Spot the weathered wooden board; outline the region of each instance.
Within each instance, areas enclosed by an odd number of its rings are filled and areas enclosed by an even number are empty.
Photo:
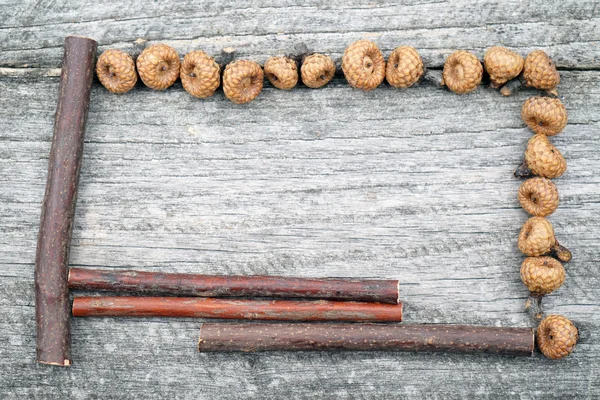
[[[65,2],[1,0],[4,16],[0,22],[0,66],[59,66],[64,36],[71,34],[90,36],[98,40],[101,49],[112,47],[128,49],[137,38],[173,44],[182,53],[199,47],[214,53],[228,46],[236,47],[240,55],[262,62],[271,55],[288,51],[299,42],[305,42],[309,48],[339,57],[347,45],[358,38],[365,37],[376,40],[387,53],[400,44],[411,44],[420,50],[427,65],[441,66],[445,57],[456,48],[470,49],[481,55],[492,44],[502,44],[526,53],[532,49],[542,47],[551,53],[560,67],[587,68],[600,68],[600,7],[597,0],[534,1],[502,0],[481,1],[405,0],[400,2],[377,0],[366,3],[360,0],[337,2],[318,0],[278,0],[267,2],[256,0],[138,2],[101,0],[89,4],[82,0]]]
[[[15,68],[0,78],[0,327],[0,398],[220,398],[596,398],[600,396],[600,269],[600,216],[598,114],[600,108],[598,2],[445,2],[351,4],[337,9],[333,4],[280,2],[269,8],[255,2],[225,2],[97,3],[92,4],[3,1],[0,14],[0,66]],[[63,36],[74,33],[94,36],[103,45],[128,49],[137,37],[172,43],[182,52],[199,47],[215,52],[234,45],[240,54],[260,61],[299,42],[339,56],[350,41],[370,36],[388,50],[401,42],[419,46],[430,65],[440,66],[444,56],[457,47],[473,49],[480,54],[491,44],[504,43],[525,52],[532,47],[546,47],[565,69],[559,92],[569,111],[570,125],[553,140],[567,158],[569,171],[556,181],[563,202],[551,219],[559,237],[574,253],[564,286],[544,301],[548,312],[566,314],[582,327],[585,338],[572,356],[554,363],[538,355],[529,360],[506,357],[391,353],[197,354],[198,320],[77,319],[73,321],[73,368],[51,368],[35,364],[33,261],[51,137],[58,79],[42,75],[59,65]],[[527,296],[518,274],[521,258],[516,246],[516,235],[526,217],[515,197],[520,182],[512,177],[530,134],[520,119],[520,106],[531,90],[509,99],[483,88],[468,96],[457,96],[425,83],[404,92],[384,86],[368,94],[354,90],[339,78],[323,90],[296,89],[286,93],[267,87],[256,102],[240,107],[225,100],[221,92],[206,101],[190,98],[178,84],[161,94],[139,87],[125,96],[110,95],[98,84],[94,84],[71,257],[72,265],[187,272],[400,278],[407,322],[471,323],[511,326],[534,326],[522,307]],[[44,67],[22,73],[24,64]]]

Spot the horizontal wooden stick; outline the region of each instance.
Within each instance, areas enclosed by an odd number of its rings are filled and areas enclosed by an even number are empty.
[[[476,326],[446,325],[367,324],[320,323],[204,323],[201,327],[198,347],[201,352],[233,352],[331,350],[349,350],[424,351],[440,351],[473,353],[478,352],[525,356],[532,355],[534,347],[534,334],[532,328],[507,328]]]
[[[402,318],[402,304],[395,305],[375,303],[343,302],[322,300],[314,301],[286,300],[236,300],[186,297],[76,297],[73,302],[73,317],[106,316],[118,317],[122,316],[139,317],[178,317],[265,320],[310,321],[357,321],[400,322]]]
[[[126,271],[104,270],[81,268],[70,268],[68,282],[71,289],[133,293],[140,294],[167,294],[179,296],[218,297],[263,297],[286,298],[308,298],[338,300],[345,300],[399,304],[399,280],[393,280],[312,279],[270,276],[228,276]]]

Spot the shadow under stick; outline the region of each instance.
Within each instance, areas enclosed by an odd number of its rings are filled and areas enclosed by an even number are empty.
[[[37,325],[37,362],[68,367],[71,363],[70,347],[70,312],[67,281],[67,274],[70,242],[72,231],[83,146],[85,128],[90,98],[97,44],[93,39],[79,37],[66,37],[64,45],[64,53],[52,144],[50,154],[47,180],[38,239],[35,272],[36,321]]]
[[[534,348],[534,334],[532,328],[508,328],[477,326],[449,325],[364,324],[330,323],[205,323],[201,327],[198,347],[200,352],[231,352],[351,350],[370,351],[374,350],[393,351],[414,351],[474,353],[478,352],[510,355],[531,356]]]

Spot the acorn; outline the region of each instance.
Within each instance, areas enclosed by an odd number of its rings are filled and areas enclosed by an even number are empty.
[[[314,53],[303,58],[301,69],[301,74],[302,82],[307,86],[311,88],[319,88],[327,84],[334,76],[336,69],[334,62],[329,56],[322,54]]]
[[[552,59],[543,50],[537,50],[530,53],[525,60],[523,71],[523,77],[527,86],[534,87],[534,88],[548,91],[556,88],[560,82],[560,76]]]
[[[549,179],[541,177],[534,177],[523,182],[520,187],[518,193],[518,198],[521,205],[525,211],[534,216],[543,217],[549,216],[557,209],[559,202],[559,195],[555,184]]]
[[[535,175],[552,179],[559,177],[566,171],[566,161],[560,152],[550,141],[546,135],[540,134],[536,134],[530,138],[525,154],[525,160],[523,164],[517,168],[514,175],[519,178],[528,177]]]
[[[289,90],[296,86],[298,79],[298,69],[295,61],[285,56],[270,57],[264,65],[264,73],[271,84],[277,88],[283,90]]]
[[[540,322],[537,331],[537,341],[540,351],[547,357],[551,359],[559,359],[567,356],[573,352],[579,338],[579,334],[578,330],[572,322],[563,316],[557,315],[549,315]]]
[[[264,75],[263,71],[259,64],[252,61],[244,60],[239,60],[227,65],[223,74],[223,88],[225,96],[231,101],[237,104],[244,104],[249,102],[256,98],[260,93],[263,87]]]
[[[386,79],[389,84],[396,88],[407,88],[418,82],[424,73],[424,69],[423,62],[418,52],[414,47],[408,46],[402,46],[397,48],[391,53],[387,63],[386,72]]]
[[[96,73],[102,85],[109,91],[113,93],[120,94],[126,93],[134,87],[137,81],[138,77],[133,59],[129,54],[123,51],[114,49],[110,49],[103,52],[98,59],[96,66]]]
[[[545,255],[551,255],[556,258],[565,263],[570,261],[572,257],[571,252],[566,248],[557,242],[552,225],[548,220],[542,217],[531,217],[524,224],[519,234],[518,241],[518,247],[525,255],[535,257]]]
[[[565,107],[561,101],[557,98],[541,97],[529,97],[523,105],[521,114],[523,120],[529,128],[533,130],[536,134],[543,134],[549,136],[555,135],[563,130],[567,123],[567,112]]]
[[[489,75],[492,87],[497,88],[501,86],[508,81],[518,76],[522,71],[524,64],[524,59],[518,54],[504,47],[498,46],[494,46],[487,50],[484,56],[484,65],[485,69]]]
[[[345,51],[342,60],[342,69],[347,80],[352,87],[364,90],[369,91],[379,86],[385,77],[386,72],[385,61],[383,55],[375,43],[367,40],[360,40],[350,45]]]
[[[155,44],[144,49],[137,59],[137,69],[140,77],[144,84],[154,90],[164,90],[171,86],[176,81],[179,76],[180,70],[180,63],[179,56],[175,49],[170,46],[163,44]]]
[[[443,70],[443,83],[452,91],[458,94],[465,94],[471,92],[476,89],[482,79],[483,71],[482,65],[478,58],[473,54],[464,50],[460,50],[451,54],[446,60]]]
[[[188,53],[181,64],[180,77],[184,89],[193,96],[199,98],[206,98],[212,96],[220,84],[220,66],[215,62],[214,58],[199,50]]]
[[[522,281],[528,289],[531,295],[536,297],[549,294],[561,287],[565,278],[565,272],[564,268],[560,262],[552,257],[543,256],[541,257],[528,257],[523,261],[520,273]]]

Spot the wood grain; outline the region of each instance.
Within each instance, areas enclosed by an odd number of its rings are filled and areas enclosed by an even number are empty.
[[[251,352],[274,351],[328,351],[335,350],[439,352],[474,353],[488,353],[518,356],[532,356],[535,342],[534,330],[530,328],[513,328],[434,324],[383,324],[361,323],[354,324],[342,323],[208,323],[201,324],[198,345],[199,352]]]
[[[96,83],[93,88],[71,252],[71,265],[206,274],[261,274],[310,277],[401,278],[406,323],[450,323],[507,326],[535,326],[523,309],[528,294],[519,277],[520,256],[515,239],[526,216],[515,197],[520,183],[512,176],[531,134],[520,119],[521,104],[535,91],[523,91],[508,99],[486,88],[463,98],[426,84],[400,92],[385,86],[367,94],[352,89],[339,77],[322,91],[300,88],[285,93],[267,86],[255,102],[238,107],[225,100],[221,91],[205,102],[188,96],[179,84],[162,94],[138,87],[125,96],[110,95]],[[93,4],[4,0],[0,13],[0,65],[22,71],[24,65],[57,68],[66,33],[93,36],[102,46],[132,50],[137,37],[174,44],[180,52],[199,47],[214,53],[231,44],[240,55],[260,61],[301,41],[339,57],[348,43],[365,36],[375,39],[386,53],[398,44],[415,44],[429,65],[437,66],[456,48],[474,49],[480,56],[489,45],[503,43],[524,54],[535,46],[547,49],[563,69],[559,91],[569,113],[569,126],[552,140],[568,160],[568,171],[556,181],[562,204],[550,219],[563,243],[574,252],[564,286],[543,300],[547,311],[566,315],[582,328],[585,337],[571,357],[556,363],[537,355],[529,359],[436,354],[342,353],[197,354],[198,322],[185,320],[75,319],[72,326],[74,366],[66,373],[35,365],[33,268],[58,80],[28,71],[0,76],[0,308],[0,394],[6,399],[59,397],[198,398],[433,398],[543,399],[600,397],[600,248],[599,142],[600,74],[598,70],[598,2],[403,1],[395,5],[378,1],[369,6],[353,2],[334,9],[333,3],[280,1],[268,9],[256,2],[101,2]]]
[[[72,316],[77,317],[100,317],[104,316],[115,317],[145,317],[194,318],[248,320],[293,321],[338,321],[361,322],[402,322],[402,303],[394,304],[317,300],[282,300],[227,299],[188,297],[107,296],[77,296],[73,298]]]
[[[391,304],[399,304],[399,280],[386,280],[380,279],[364,280],[342,279],[314,279],[257,275],[208,275],[147,272],[131,270],[127,271],[86,268],[70,268],[68,275],[68,285],[71,290],[106,291],[116,293],[129,293],[135,295],[146,295],[167,294],[173,296],[226,297],[239,297],[254,298],[258,297],[287,299],[294,298],[323,299],[348,301],[377,302]]]

